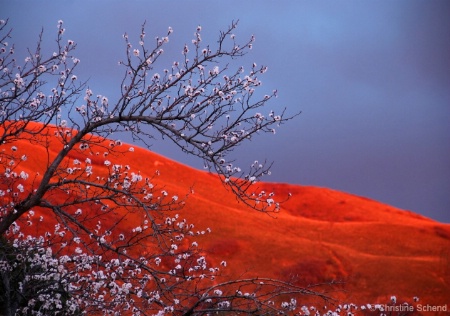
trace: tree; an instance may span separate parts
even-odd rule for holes
[[[256,88],[261,84],[259,77],[268,67],[253,64],[247,72],[242,67],[232,70],[227,62],[245,55],[252,47],[254,37],[240,45],[235,38],[236,21],[220,34],[216,46],[205,45],[201,38],[201,27],[197,27],[191,45],[183,45],[181,59],[158,73],[155,69],[172,32],[170,27],[165,37],[157,37],[152,48],[148,48],[143,24],[138,45],[134,46],[125,33],[126,59],[119,64],[125,68],[118,100],[113,101],[102,95],[94,95],[87,83],[79,80],[75,71],[80,62],[73,54],[77,44],[71,40],[65,41],[63,22],[58,21],[55,52],[48,57],[44,52],[41,33],[35,51],[30,51],[22,66],[15,58],[14,47],[6,43],[12,34],[6,30],[7,21],[1,21],[0,73],[0,165],[0,231],[2,238],[0,264],[3,315],[46,315],[90,313],[144,315],[171,313],[187,315],[205,315],[215,312],[257,314],[288,313],[298,311],[297,300],[304,294],[328,298],[312,288],[300,287],[291,282],[262,278],[227,280],[220,276],[226,263],[212,267],[191,237],[195,234],[192,225],[175,213],[183,207],[185,198],[173,195],[157,184],[157,176],[144,177],[127,165],[115,164],[113,157],[129,153],[133,148],[108,139],[115,133],[127,133],[147,146],[157,134],[172,141],[184,152],[199,157],[244,204],[264,213],[277,212],[279,205],[272,195],[258,192],[256,181],[269,172],[270,164],[254,164],[246,171],[233,165],[232,150],[260,133],[273,133],[273,129],[294,117],[266,110],[268,102],[276,96],[276,92],[257,98]],[[20,148],[19,144],[28,143],[43,150],[46,169],[32,174],[26,172],[28,154]],[[100,151],[110,156],[103,160],[107,173],[92,169],[92,160]]]

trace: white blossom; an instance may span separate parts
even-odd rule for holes
[[[23,193],[24,191],[24,186],[22,184],[18,184],[20,185],[17,185],[17,190],[18,188],[19,192]]]

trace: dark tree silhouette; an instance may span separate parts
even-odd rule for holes
[[[148,49],[143,25],[138,45],[134,45],[125,33],[126,58],[121,64],[125,71],[117,101],[102,95],[94,95],[87,83],[80,80],[75,71],[80,62],[73,54],[77,44],[71,40],[64,40],[63,22],[59,20],[54,53],[47,56],[42,47],[42,31],[36,47],[22,63],[15,59],[14,46],[7,43],[12,33],[6,30],[7,21],[1,21],[0,54],[0,215],[0,260],[2,313],[6,315],[45,315],[95,313],[119,315],[161,315],[167,313],[182,315],[205,315],[213,313],[280,314],[299,312],[297,302],[304,294],[328,298],[312,288],[300,287],[291,282],[262,278],[227,280],[220,274],[226,262],[212,267],[191,238],[195,233],[192,225],[175,213],[183,207],[186,197],[179,197],[159,186],[157,175],[144,177],[131,166],[115,164],[114,157],[131,153],[132,147],[110,139],[115,132],[127,133],[142,144],[151,145],[153,138],[159,135],[174,142],[184,152],[199,157],[244,204],[262,212],[276,212],[279,205],[273,196],[257,193],[256,181],[269,172],[270,164],[254,164],[247,170],[234,165],[233,149],[261,133],[272,133],[275,128],[293,117],[267,110],[267,103],[276,96],[276,92],[257,98],[255,90],[261,83],[259,78],[268,68],[264,66],[230,68],[230,62],[245,55],[252,46],[254,38],[242,43],[237,42],[234,33],[237,23],[233,22],[225,31],[220,32],[216,45],[205,45],[201,38],[201,27],[197,27],[192,44],[182,47],[180,59],[158,73],[155,69],[172,32],[171,28]],[[17,144],[24,141],[44,150],[45,169],[29,175],[23,167],[32,153],[24,152]],[[98,152],[105,153],[103,171],[93,169],[91,160]],[[115,218],[114,223],[107,222],[107,218]]]

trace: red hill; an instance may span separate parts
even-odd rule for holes
[[[105,141],[88,155],[92,162],[93,168],[106,174],[108,169],[103,162],[107,159],[116,164],[129,165],[144,176],[153,176],[157,171],[160,175],[154,180],[172,194],[183,196],[193,188],[194,194],[189,195],[184,209],[178,213],[195,223],[199,230],[211,228],[212,233],[195,238],[208,255],[218,261],[226,260],[228,265],[225,273],[235,276],[264,276],[280,278],[293,277],[303,284],[337,281],[345,282],[333,296],[352,303],[387,303],[391,295],[396,295],[400,302],[418,296],[422,304],[441,305],[450,303],[450,225],[442,223],[368,199],[324,188],[274,183],[261,183],[257,185],[278,197],[291,193],[292,197],[282,205],[280,213],[273,217],[252,210],[242,204],[224,187],[215,175],[193,169],[144,149],[136,147],[129,152],[130,145],[120,145],[121,154],[110,154],[105,158],[110,141]],[[12,144],[29,157],[22,165],[30,174],[42,173],[47,164],[47,156],[53,157],[62,145],[57,141],[51,142],[48,149],[34,145],[27,140],[19,140]],[[86,160],[85,154],[74,152],[69,154],[68,166],[75,159]]]

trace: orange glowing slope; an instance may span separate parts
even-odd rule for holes
[[[195,223],[199,230],[209,227],[213,233],[194,238],[213,261],[226,260],[228,264],[225,272],[231,276],[264,276],[280,278],[296,277],[302,285],[332,281],[345,281],[344,291],[332,294],[348,302],[361,303],[385,303],[392,294],[409,301],[414,296],[418,296],[424,304],[442,304],[450,302],[450,225],[437,222],[424,217],[364,198],[324,188],[274,183],[257,184],[269,192],[274,191],[278,197],[284,197],[289,193],[293,194],[291,199],[283,205],[280,213],[274,218],[252,210],[237,202],[235,197],[226,190],[215,175],[196,170],[135,146],[134,152],[128,151],[129,145],[122,145],[124,154],[107,158],[114,163],[128,165],[145,176],[152,176],[159,169],[158,182],[170,192],[182,196],[193,188],[195,193],[190,196],[180,215]],[[35,171],[45,169],[45,162],[39,158],[47,154],[43,148],[37,148],[26,141],[17,141],[16,146],[28,152],[27,167]],[[95,169],[107,171],[102,154],[91,157]],[[80,159],[80,153],[73,153],[70,159]],[[50,148],[50,156],[54,155],[56,148]]]

